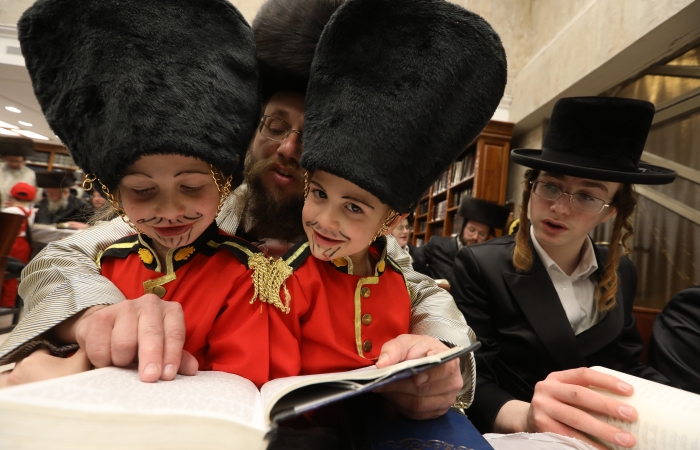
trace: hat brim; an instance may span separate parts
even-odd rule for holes
[[[512,149],[511,160],[518,164],[535,169],[544,170],[566,175],[597,180],[633,184],[643,184],[654,185],[667,184],[673,182],[677,175],[676,171],[658,166],[640,162],[637,171],[619,171],[588,167],[584,167],[541,159],[542,149]]]

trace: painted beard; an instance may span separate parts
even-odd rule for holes
[[[258,238],[273,238],[293,242],[304,234],[302,222],[302,211],[304,203],[303,190],[303,170],[295,160],[282,159],[267,159],[255,162],[246,161],[245,182],[248,186],[248,198],[246,204],[246,213],[255,224],[254,229]],[[283,165],[292,176],[299,187],[296,195],[285,195],[275,192],[271,192],[263,185],[262,176],[271,166],[278,164]]]

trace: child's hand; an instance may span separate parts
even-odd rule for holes
[[[165,301],[152,294],[147,294],[137,299],[124,301],[107,307],[99,306],[88,309],[75,323],[75,338],[80,347],[85,349],[90,360],[98,368],[112,365],[124,367],[139,359],[139,374],[142,381],[172,380],[176,374],[194,375],[198,367],[196,359],[189,353],[183,350],[185,335],[184,317],[180,303]]]
[[[87,357],[86,353],[83,349],[79,349],[75,354],[68,358],[64,358],[52,356],[48,350],[44,349],[39,349],[17,364],[13,369],[0,373],[0,387],[5,387],[50,379],[78,373],[90,370],[92,365]]]
[[[375,390],[396,406],[399,411],[406,416],[413,419],[428,419],[444,415],[454,403],[457,395],[463,386],[463,380],[460,371],[459,360],[455,359],[407,379],[397,381]],[[406,360],[415,359],[445,351],[449,348],[438,340],[429,336],[417,335],[401,335],[383,345],[377,364],[378,369]]]

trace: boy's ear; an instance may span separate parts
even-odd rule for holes
[[[404,214],[398,215],[391,221],[387,229],[383,234],[384,236],[391,234],[396,227],[401,223],[401,221],[409,215],[408,213]]]

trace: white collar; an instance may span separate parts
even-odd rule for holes
[[[587,278],[591,275],[598,269],[598,265],[590,238],[587,237],[584,242],[582,252],[583,253],[578,265],[572,273],[570,278],[575,279]],[[540,245],[537,240],[534,233],[534,228],[530,225],[530,235],[534,247],[543,263],[544,266],[549,270],[553,268],[565,274],[565,273]]]

